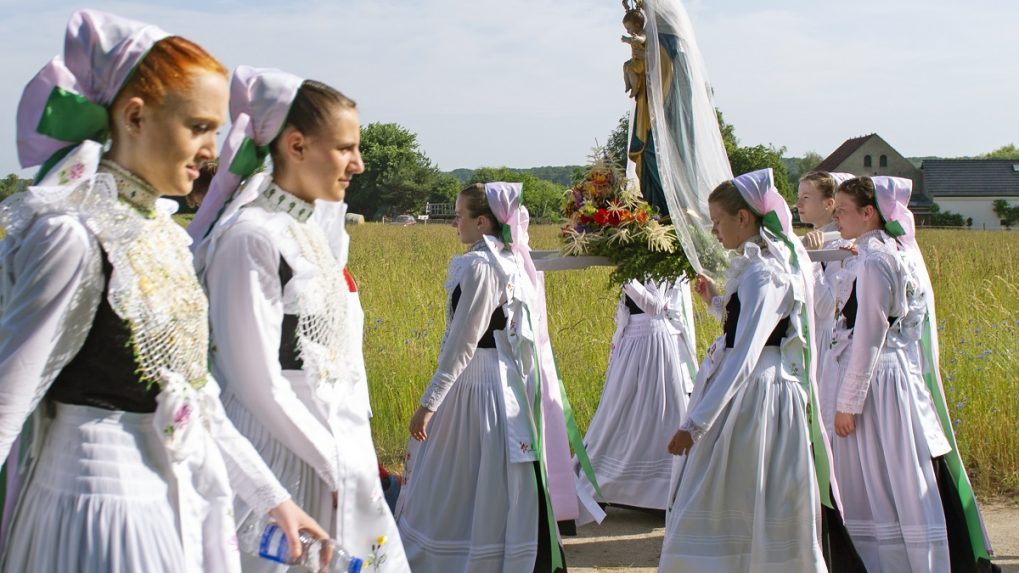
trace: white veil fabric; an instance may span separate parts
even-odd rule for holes
[[[653,153],[656,171],[681,248],[697,272],[718,272],[728,261],[720,244],[711,236],[707,200],[709,194],[717,185],[733,178],[712,101],[712,90],[689,18],[680,0],[645,0],[646,26],[646,84],[652,142],[645,142]],[[636,175],[634,163],[630,162],[626,173],[632,178]],[[631,116],[630,136],[646,134],[633,134],[635,118]]]

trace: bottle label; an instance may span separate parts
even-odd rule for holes
[[[259,557],[282,564],[289,564],[289,560],[287,539],[283,531],[275,524],[270,524],[264,529],[259,545]]]

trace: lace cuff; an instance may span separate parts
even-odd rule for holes
[[[443,401],[454,381],[452,376],[443,372],[436,372],[432,379],[419,404],[432,412],[436,411]]]
[[[708,428],[699,426],[689,418],[688,418],[680,425],[679,430],[689,432],[694,443],[697,443],[706,432]]]
[[[843,381],[838,397],[836,406],[837,411],[850,414],[861,414],[866,400],[869,388],[869,376],[865,378],[859,376],[855,376],[851,373],[847,373]]]
[[[271,484],[264,485],[249,493],[250,498],[243,501],[258,515],[266,515],[271,510],[287,500],[292,499],[290,493],[277,481],[273,480]]]

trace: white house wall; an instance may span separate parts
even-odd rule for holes
[[[934,198],[935,203],[940,207],[941,212],[952,212],[960,214],[964,219],[972,217],[973,221],[972,228],[992,230],[1003,229],[1000,223],[1000,218],[994,213],[992,204],[996,197],[980,198],[956,198],[939,196]],[[1008,201],[1013,206],[1019,205],[1019,201]]]

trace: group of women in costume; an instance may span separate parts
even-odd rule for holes
[[[288,567],[238,551],[237,523],[269,514],[286,534],[292,556],[300,552],[299,531],[334,540],[372,571],[565,571],[560,531],[605,516],[597,501],[669,511],[660,569],[667,571],[819,571],[851,561],[870,571],[967,571],[990,566],[980,519],[955,445],[939,385],[933,295],[913,233],[907,180],[857,177],[836,185],[829,174],[805,179],[799,210],[821,233],[806,236],[809,247],[837,246],[821,214],[833,212],[836,228],[857,253],[845,262],[816,266],[791,228],[791,214],[766,170],[721,183],[708,199],[715,235],[732,253],[724,294],[704,275],[692,286],[724,328],[697,368],[689,283],[630,283],[620,303],[605,392],[583,447],[550,348],[543,278],[531,259],[519,183],[469,185],[457,197],[454,226],[468,252],[451,260],[447,281],[447,327],[437,367],[413,417],[405,487],[393,518],[378,477],[362,348],[363,313],[347,262],[344,192],[362,170],[356,103],[330,86],[273,69],[238,67],[229,83],[227,70],[199,45],[150,25],[84,9],[71,16],[63,52],[28,83],[18,109],[18,152],[23,167],[40,167],[35,185],[0,204],[0,454],[5,460],[1,571],[283,571]],[[187,232],[174,224],[162,195],[186,196],[205,165],[219,157],[219,167]],[[219,153],[215,133],[230,122],[226,142]]]

